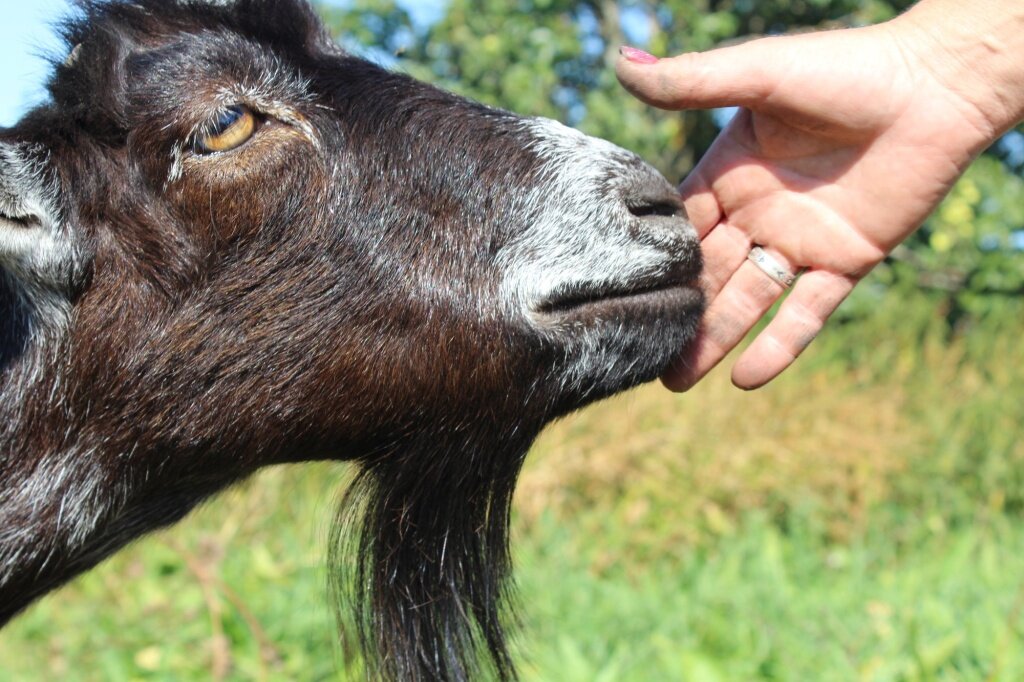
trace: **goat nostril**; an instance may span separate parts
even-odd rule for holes
[[[654,201],[628,205],[627,207],[631,214],[639,218],[656,216],[669,217],[686,217],[685,209],[678,203],[666,201]]]

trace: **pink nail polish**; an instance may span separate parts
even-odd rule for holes
[[[629,61],[641,64],[653,64],[659,62],[658,58],[642,50],[633,47],[623,46],[619,50],[620,54]]]

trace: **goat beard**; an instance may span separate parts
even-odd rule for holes
[[[509,540],[511,502],[523,460],[540,427],[530,432],[522,426],[503,438],[466,437],[462,443],[411,448],[401,456],[388,456],[366,462],[343,497],[330,533],[328,556],[331,593],[347,658],[358,650],[371,679],[408,682],[488,679],[511,680],[516,677],[506,641],[506,631],[512,623]]]

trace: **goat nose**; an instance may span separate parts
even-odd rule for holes
[[[629,174],[621,188],[620,199],[634,219],[632,225],[634,236],[644,241],[654,240],[659,241],[667,237],[677,239],[686,236],[695,236],[694,230],[689,221],[682,199],[677,189],[652,167],[644,163]]]
[[[630,213],[640,218],[652,216],[675,216],[685,218],[685,210],[679,193],[659,172],[649,165],[637,159],[637,163],[626,176],[620,190],[620,197]]]
[[[686,220],[688,216],[682,201],[678,194],[673,189],[673,194],[666,193],[656,194],[652,193],[626,198],[625,203],[627,208],[632,215],[641,219],[663,217],[674,217]]]

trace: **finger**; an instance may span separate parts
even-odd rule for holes
[[[665,386],[674,391],[686,391],[695,384],[725,357],[742,339],[784,291],[783,287],[754,264],[746,260],[740,267],[709,306],[703,321],[699,340],[661,377]],[[782,265],[789,267],[787,261],[777,254],[771,253]]]
[[[680,185],[679,190],[684,202],[688,218],[697,231],[699,237],[703,239],[719,222],[723,216],[721,208],[710,187],[702,176],[700,165],[687,176]]]
[[[803,275],[780,308],[776,316],[743,353],[732,370],[732,381],[738,387],[749,390],[760,387],[769,382],[790,365],[816,337],[828,318],[849,294],[857,281],[852,278],[822,271],[811,271]]]
[[[672,58],[656,59],[638,59],[621,56],[616,63],[616,72],[621,84],[631,93],[646,103],[666,109],[709,108],[738,105],[746,106],[762,100],[771,92],[783,71],[773,68],[778,62],[779,51],[773,49],[781,38],[768,38],[701,53],[688,53]]]
[[[745,261],[752,245],[749,234],[729,223],[723,223],[714,228],[702,241],[701,248],[705,266],[701,279],[701,287],[708,302],[712,301]]]

